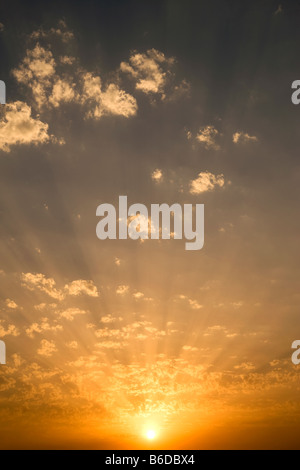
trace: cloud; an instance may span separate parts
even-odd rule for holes
[[[283,12],[283,8],[281,4],[279,4],[279,5],[276,11],[275,10],[275,15],[281,14]]]
[[[56,65],[52,52],[44,48],[39,43],[32,49],[27,49],[25,57],[19,67],[12,72],[14,76],[19,83],[27,85],[31,89],[33,97],[38,107],[40,108],[48,102],[48,96],[50,95],[53,79],[55,75]]]
[[[6,152],[10,152],[12,146],[17,145],[27,145],[31,144],[36,145],[49,142],[50,138],[48,134],[48,124],[44,123],[37,118],[36,119],[32,118],[30,106],[20,101],[15,102],[5,106],[4,114],[0,122],[0,150]]]
[[[51,297],[58,300],[64,300],[64,295],[61,291],[56,289],[56,284],[55,280],[51,278],[47,278],[42,274],[34,274],[30,273],[24,274],[24,272],[21,276],[22,285],[31,291],[38,290],[45,293]]]
[[[69,308],[59,313],[60,318],[63,318],[69,321],[73,321],[75,317],[81,315],[85,315],[87,312],[78,308]]]
[[[0,32],[3,32],[5,28],[4,24],[2,23],[0,23]]]
[[[120,259],[116,257],[115,260],[115,265],[119,267],[120,267],[122,262],[121,259]]]
[[[186,345],[187,346],[183,346],[183,351],[188,352],[194,352],[198,351],[198,348]]]
[[[59,79],[53,84],[52,94],[49,99],[49,103],[53,105],[56,109],[57,108],[62,104],[60,103],[69,103],[73,101],[75,99],[76,93],[74,89],[75,85],[71,83],[71,85],[68,81],[60,79]]]
[[[203,308],[203,305],[199,304],[198,301],[190,299],[189,298],[189,303],[192,309],[195,310],[199,310]]]
[[[216,143],[216,139],[219,135],[219,131],[213,126],[207,126],[200,129],[196,137],[197,141],[204,145],[204,147],[208,150],[220,150],[220,146]]]
[[[100,77],[96,76],[89,72],[88,72],[83,75],[83,91],[81,99],[82,104],[89,104],[89,110],[87,113],[87,117],[92,118],[99,119],[104,115],[119,115],[127,118],[136,114],[138,108],[135,98],[121,90],[118,85],[112,83],[108,85],[105,91],[102,90],[102,82]]]
[[[12,324],[6,325],[8,326],[3,326],[3,322],[4,321],[0,320],[0,338],[3,338],[7,336],[11,336],[16,337],[20,334],[16,326]]]
[[[36,332],[37,333],[39,334],[47,331],[50,332],[55,332],[64,330],[62,326],[57,324],[51,326],[48,319],[47,318],[43,318],[41,322],[42,323],[34,323],[25,330],[27,335],[31,338],[34,338]]]
[[[83,295],[83,294],[87,295],[91,297],[99,297],[99,294],[97,288],[94,283],[93,281],[81,280],[76,280],[71,283],[66,285],[64,289],[67,291],[68,295],[75,296]]]
[[[152,180],[156,182],[157,183],[161,183],[163,179],[163,174],[162,170],[158,169],[157,169],[155,170],[154,170],[151,176]]]
[[[18,306],[14,301],[10,299],[6,299],[6,306],[11,309],[17,309],[18,307]]]
[[[116,290],[116,294],[121,296],[127,294],[129,291],[129,286],[124,285],[120,285]]]
[[[114,323],[118,321],[122,321],[123,319],[124,318],[120,317],[117,318],[112,316],[112,315],[109,315],[102,317],[100,321],[102,322],[100,323],[106,324],[110,324]]]
[[[135,115],[138,109],[136,99],[121,89],[117,83],[108,83],[103,87],[101,78],[79,66],[72,67],[76,59],[67,55],[55,56],[49,44],[44,48],[39,42],[31,49],[27,49],[25,56],[19,67],[13,70],[13,75],[19,83],[27,86],[30,90],[36,107],[41,113],[46,109],[57,108],[66,103],[75,103],[86,108],[86,117],[98,119],[105,115],[122,116],[128,118]],[[65,38],[72,38],[74,34],[66,30],[62,33],[60,29],[52,29],[46,33],[40,30],[31,35],[31,39],[38,40],[55,34]]]
[[[42,356],[47,357],[51,357],[56,351],[57,353],[57,349],[55,344],[54,341],[49,341],[45,339],[41,341],[40,345],[40,349],[37,350],[37,353]]]
[[[233,141],[235,144],[244,143],[254,142],[258,142],[258,138],[255,136],[250,136],[249,134],[242,132],[236,132],[233,136]]]
[[[117,84],[110,84],[107,88],[102,94],[101,101],[103,112],[107,114],[117,115],[127,117],[134,116],[137,111],[137,103],[135,98],[119,88]]]
[[[187,301],[190,306],[193,310],[199,310],[203,308],[203,305],[199,304],[197,300],[195,300],[191,299],[184,295],[178,295],[175,299],[176,302],[178,299],[183,301]]]
[[[63,41],[61,42],[67,43],[75,38],[73,32],[69,30],[65,21],[63,20],[59,20],[57,27],[55,29],[54,27],[50,29],[45,31],[42,27],[36,31],[35,31],[30,35],[31,39],[48,39],[48,40],[53,36],[57,36]]]
[[[140,292],[136,292],[138,293],[134,293],[133,296],[136,300],[139,300],[144,298],[144,294]]]
[[[224,175],[219,175],[217,176],[207,171],[208,172],[205,172],[199,173],[198,178],[190,182],[190,193],[195,195],[210,191],[212,191],[216,188],[223,188],[225,184]]]
[[[168,58],[161,52],[155,49],[151,49],[144,53],[133,53],[129,59],[129,62],[122,62],[120,66],[121,71],[130,75],[136,82],[136,89],[146,94],[159,94],[163,95],[169,78],[171,74],[171,68],[175,62],[173,58]]]

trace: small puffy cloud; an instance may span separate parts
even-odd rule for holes
[[[18,306],[14,301],[10,299],[6,299],[6,303],[5,301],[7,307],[11,309],[17,309],[18,307]]]
[[[110,84],[107,88],[102,94],[101,99],[102,108],[104,113],[113,115],[117,115],[127,117],[134,116],[137,111],[137,103],[135,98],[119,88],[117,84]]]
[[[72,296],[87,295],[91,297],[99,297],[99,294],[97,288],[94,283],[93,281],[81,280],[76,280],[71,283],[66,285],[65,288],[68,294]]]
[[[208,172],[205,172],[199,173],[198,177],[194,180],[190,182],[190,193],[195,195],[210,191],[214,191],[213,190],[218,187],[223,188],[225,184],[224,175],[219,175],[217,176],[207,171]]]
[[[61,291],[56,289],[56,284],[55,280],[51,278],[47,278],[42,274],[36,274],[30,273],[24,274],[24,272],[21,276],[22,285],[31,291],[38,290],[45,293],[51,297],[58,300],[63,300],[64,296]]]
[[[70,56],[61,56],[59,59],[60,63],[64,65],[71,65],[75,62],[75,58]]]
[[[59,20],[57,27],[54,28],[54,27],[49,30],[45,30],[41,28],[33,32],[30,36],[30,38],[36,40],[41,39],[45,39],[50,40],[51,36],[55,36],[59,37],[62,41],[62,42],[67,43],[74,38],[74,36],[73,32],[69,30],[65,21],[63,20]]]
[[[0,23],[0,32],[3,32],[5,28],[4,24],[2,23]]]
[[[183,351],[188,352],[197,352],[198,350],[198,348],[186,345],[187,346],[183,346]]]
[[[233,136],[233,142],[236,144],[243,143],[258,142],[258,138],[255,136],[250,136],[249,134],[242,132],[236,132]]]
[[[6,326],[4,325],[3,327],[3,321],[0,321],[0,338],[3,338],[7,336],[11,336],[16,337],[20,334],[16,326],[12,324],[10,324]]]
[[[0,121],[0,149],[6,152],[10,152],[12,146],[17,145],[27,145],[31,144],[36,145],[46,143],[50,140],[48,133],[48,124],[44,123],[37,118],[35,120],[31,115],[31,107],[24,103],[19,101],[6,105],[5,107],[4,114]]]
[[[25,330],[27,335],[31,338],[34,338],[35,334],[38,334],[46,332],[53,332],[62,331],[63,327],[62,326],[57,324],[51,325],[50,324],[48,319],[47,318],[43,318],[41,322],[42,323],[34,323],[31,325]]]
[[[45,339],[41,341],[40,345],[40,349],[37,350],[37,353],[41,356],[47,357],[51,357],[57,350],[56,346],[54,342],[55,341],[49,341]]]
[[[110,324],[114,323],[118,321],[122,321],[123,320],[122,317],[120,317],[116,318],[111,315],[107,315],[107,316],[102,317],[100,321],[102,322],[100,323],[106,324]]]
[[[190,299],[189,298],[189,303],[192,309],[195,310],[199,310],[203,308],[203,305],[199,304],[198,301]]]
[[[121,266],[121,262],[123,262],[118,258],[116,256],[115,261],[115,265],[119,267]]]
[[[116,294],[121,296],[127,294],[129,291],[129,286],[124,285],[120,285],[116,290]]]
[[[57,306],[57,304],[55,303],[50,304],[42,303],[41,304],[35,305],[34,308],[39,311],[42,312],[48,308],[55,309]]]
[[[128,63],[123,61],[120,66],[120,70],[125,73],[128,73],[136,82],[136,89],[148,94],[163,94],[166,86],[168,77],[170,73],[170,69],[174,62],[174,58],[167,58],[163,53],[151,48],[145,53],[133,53],[130,58]]]
[[[19,83],[26,85],[31,89],[34,99],[39,108],[47,103],[54,76],[55,76],[56,66],[52,52],[44,48],[38,44],[33,49],[26,50],[26,55],[18,69],[13,70],[13,75]]]
[[[136,292],[138,293],[134,293],[133,296],[136,300],[140,300],[144,298],[144,294],[140,292]]]
[[[151,176],[152,180],[156,182],[157,183],[158,183],[162,182],[163,178],[163,175],[162,170],[158,169],[154,170]]]
[[[98,119],[105,115],[119,115],[127,118],[136,114],[138,106],[135,98],[121,90],[117,84],[109,84],[105,91],[102,90],[102,82],[100,77],[96,76],[89,72],[88,72],[83,75],[83,92],[81,100],[82,104],[89,104],[89,110],[86,117]]]
[[[200,129],[196,137],[197,141],[204,145],[204,147],[208,150],[220,150],[220,146],[217,144],[216,140],[219,135],[219,131],[213,126],[207,126]]]
[[[60,318],[61,318],[65,319],[69,321],[73,321],[75,317],[81,315],[85,315],[87,312],[78,308],[69,308],[59,313]]]
[[[49,32],[49,34],[53,34],[59,36],[63,42],[67,43],[73,39],[74,39],[74,35],[72,31],[68,30],[66,22],[64,20],[60,20],[57,28],[51,28]]]

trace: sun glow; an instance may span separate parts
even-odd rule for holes
[[[152,440],[156,438],[156,432],[153,430],[148,430],[146,434],[147,438],[150,440]]]

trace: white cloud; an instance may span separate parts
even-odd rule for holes
[[[11,309],[17,309],[18,307],[18,306],[14,301],[10,299],[6,299],[6,306]]]
[[[120,267],[122,262],[121,259],[120,259],[116,257],[115,260],[115,265],[119,267]]]
[[[258,142],[258,138],[255,136],[250,136],[249,134],[242,132],[236,132],[233,136],[233,142],[236,144],[243,143]]]
[[[69,308],[59,313],[60,318],[63,318],[69,321],[73,321],[75,317],[81,315],[85,315],[87,312],[78,308]]]
[[[220,146],[217,144],[216,140],[219,135],[219,131],[213,126],[207,126],[200,129],[196,137],[197,141],[204,145],[204,147],[208,150],[220,150]]]
[[[16,337],[20,334],[16,326],[12,324],[6,325],[8,326],[3,326],[3,321],[0,320],[0,338],[3,338],[7,336],[11,336]]]
[[[199,310],[203,308],[203,305],[199,304],[198,301],[190,299],[189,298],[189,303],[192,309],[195,310]]]
[[[136,292],[138,293],[134,293],[133,296],[136,300],[139,300],[144,298],[144,294],[140,292]]]
[[[40,349],[37,350],[37,353],[42,356],[47,357],[51,357],[57,350],[56,346],[54,342],[55,341],[42,340],[40,344]]]
[[[74,296],[78,296],[83,294],[87,295],[91,297],[99,297],[99,294],[97,288],[94,283],[93,281],[81,280],[76,280],[71,283],[66,285],[65,289],[69,295]]]
[[[36,289],[40,291],[45,293],[51,297],[58,300],[63,300],[64,296],[61,291],[56,289],[56,284],[55,280],[51,278],[47,278],[42,274],[34,274],[30,273],[24,274],[24,272],[21,276],[22,285],[33,292]]]
[[[124,285],[120,285],[116,290],[116,294],[119,295],[124,295],[128,293],[129,291],[129,286]]]
[[[28,86],[31,90],[35,101],[38,107],[40,108],[48,102],[48,98],[55,74],[56,66],[52,52],[43,48],[40,44],[36,44],[35,48],[26,50],[26,55],[18,69],[13,70],[13,74],[17,81]]]
[[[171,66],[175,63],[173,58],[166,58],[164,54],[154,49],[152,49],[143,54],[139,53],[135,53],[130,57],[129,62],[122,62],[120,66],[120,71],[127,73],[136,80],[136,89],[148,94],[163,94],[165,90]]]
[[[158,169],[154,170],[151,176],[153,181],[156,181],[154,182],[158,183],[162,182],[163,178],[163,174],[162,170]]]
[[[108,85],[105,91],[102,90],[102,82],[100,77],[96,76],[89,72],[88,72],[83,75],[83,92],[81,100],[82,104],[89,104],[89,110],[86,117],[98,119],[105,115],[119,115],[127,118],[136,114],[138,108],[135,98],[121,90],[118,85],[112,83]]]
[[[58,79],[54,84],[52,91],[52,94],[49,99],[49,103],[53,105],[55,108],[59,107],[62,103],[66,103],[71,102],[74,100],[75,96],[74,84],[70,83],[66,80]]]
[[[51,325],[50,324],[48,319],[47,318],[43,318],[41,322],[42,323],[34,323],[31,325],[25,330],[27,335],[31,338],[35,338],[34,337],[37,332],[39,334],[47,331],[48,332],[53,332],[62,331],[63,327],[62,326],[57,324]]]
[[[56,28],[50,28],[52,29],[45,31],[42,27],[38,30],[33,32],[30,36],[31,39],[48,39],[48,40],[53,36],[57,36],[63,41],[61,42],[67,43],[71,40],[74,39],[74,35],[72,31],[69,30],[65,21],[63,20],[59,20],[58,25]]]
[[[212,191],[216,188],[219,187],[219,188],[223,188],[225,184],[224,175],[219,175],[217,176],[207,171],[208,172],[205,172],[199,173],[198,178],[190,182],[190,193],[193,194],[200,194],[205,192]]]
[[[35,120],[31,115],[31,108],[25,103],[18,101],[5,106],[4,114],[0,122],[0,149],[6,152],[10,152],[12,146],[17,145],[27,145],[31,144],[36,145],[46,143],[50,140],[48,133],[48,124],[44,123],[37,118]]]

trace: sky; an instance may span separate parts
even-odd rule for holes
[[[300,415],[299,394],[299,366],[293,366],[291,344],[300,337],[299,295],[299,223],[300,173],[298,137],[299,109],[291,101],[293,81],[299,79],[300,7],[293,1],[166,0],[6,1],[0,4],[0,79],[6,83],[7,102],[0,110],[0,337],[7,347],[7,364],[0,366],[0,449],[260,449],[299,448]],[[127,196],[130,204],[205,204],[205,245],[201,251],[185,251],[185,240],[98,240],[96,209],[102,203],[117,205],[120,195]]]

